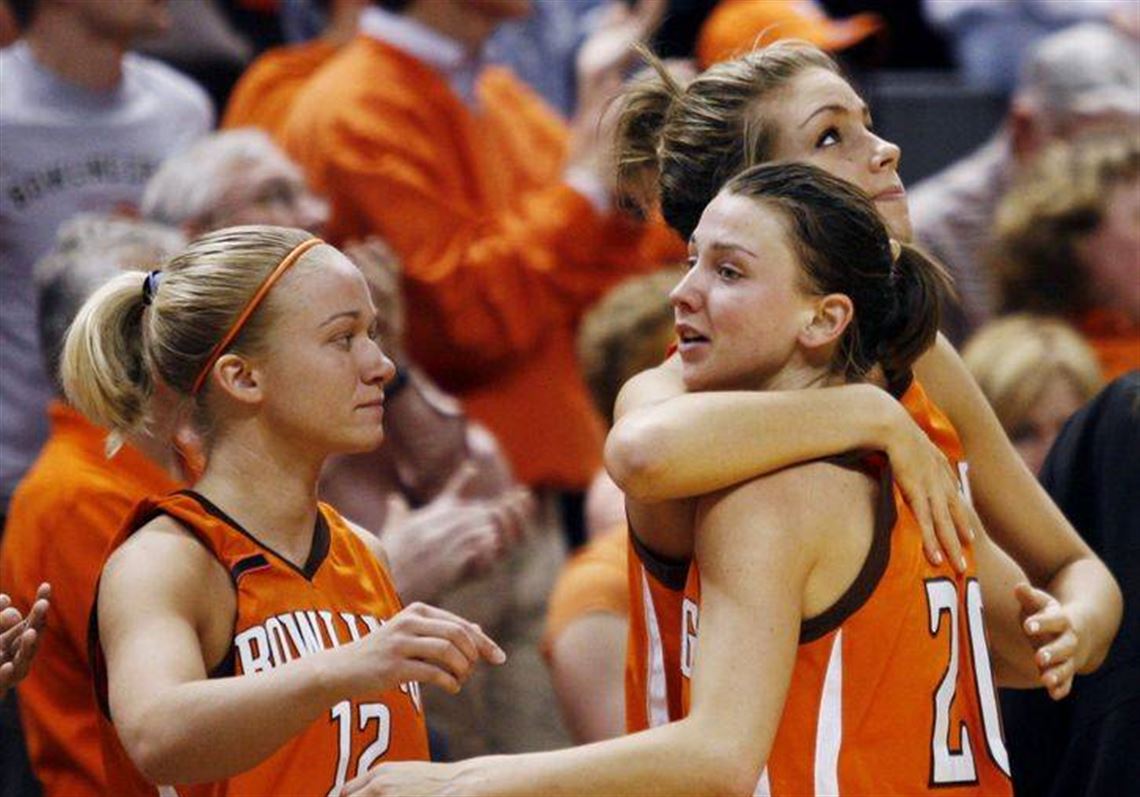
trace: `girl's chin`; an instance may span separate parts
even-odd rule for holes
[[[377,433],[369,435],[360,435],[342,447],[338,453],[349,454],[363,454],[372,452],[376,449],[383,443],[384,437],[382,430]]]
[[[913,231],[905,199],[877,202],[876,206],[888,228],[889,233],[891,237],[904,243],[911,243],[913,238]]]

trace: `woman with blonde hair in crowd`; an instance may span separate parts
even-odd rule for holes
[[[1038,474],[1054,440],[1070,416],[1093,397],[1103,385],[1103,378],[1094,352],[1071,326],[1058,319],[1025,315],[1017,315],[987,323],[969,340],[963,351],[963,360],[989,401],[1011,441],[1031,471]]]
[[[376,315],[363,275],[339,252],[303,230],[265,226],[226,228],[198,239],[158,271],[119,275],[88,299],[68,333],[62,358],[62,384],[72,404],[117,439],[146,424],[152,397],[172,394],[192,411],[206,448],[206,468],[192,489],[142,501],[112,543],[99,582],[91,627],[94,668],[109,791],[118,795],[154,794],[154,784],[191,784],[170,790],[180,795],[221,794],[336,793],[348,778],[385,759],[424,759],[428,752],[418,681],[457,692],[478,660],[501,662],[505,655],[477,626],[447,612],[417,603],[403,609],[376,539],[317,500],[318,476],[328,455],[370,449],[383,440],[384,388],[395,370],[375,341]]]
[[[1001,312],[1057,315],[1075,326],[1095,350],[1107,380],[1140,366],[1140,135],[1121,136],[1096,135],[1047,151],[1032,171],[1009,191],[998,209],[996,220],[996,246],[991,256],[998,283]]]

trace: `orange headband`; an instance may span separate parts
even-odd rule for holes
[[[194,382],[191,391],[191,396],[196,396],[201,389],[209,373],[216,361],[233,342],[240,333],[252,315],[263,301],[268,292],[286,271],[308,250],[325,242],[315,237],[306,240],[299,244],[286,255],[264,281],[244,308],[221,341],[213,348]]]

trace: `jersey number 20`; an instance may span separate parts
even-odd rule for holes
[[[943,624],[943,618],[947,616],[950,640],[949,661],[946,671],[934,695],[934,724],[931,745],[932,758],[931,785],[946,785],[978,782],[974,749],[978,739],[972,740],[965,722],[959,724],[960,747],[956,750],[951,748],[951,708],[957,696],[960,651],[959,630],[959,597],[955,581],[943,578],[930,580],[925,583],[931,635],[937,637]],[[980,710],[986,749],[991,759],[1008,776],[1010,772],[1008,756],[1001,733],[999,714],[985,632],[980,587],[976,579],[967,579],[965,607],[969,642],[973,664],[972,681]]]

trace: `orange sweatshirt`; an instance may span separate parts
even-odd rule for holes
[[[279,134],[297,93],[319,68],[335,54],[338,47],[324,40],[316,39],[302,44],[274,48],[266,51],[250,64],[234,87],[227,104],[221,125],[223,129],[243,127],[258,127],[273,135]]]
[[[1121,313],[1099,310],[1088,314],[1077,326],[1096,354],[1106,381],[1110,381],[1133,369],[1140,368],[1140,326],[1132,322]]]
[[[98,718],[87,654],[88,621],[96,584],[107,547],[136,502],[150,494],[169,492],[179,486],[161,469],[137,450],[125,445],[110,461],[104,454],[105,432],[59,401],[49,407],[51,435],[32,468],[14,493],[0,551],[0,586],[23,612],[29,608],[39,583],[48,580],[53,586],[51,606],[35,665],[18,688],[20,711],[33,770],[43,786],[44,797],[95,797],[105,792],[104,770],[97,732]]]
[[[383,237],[403,259],[408,351],[443,387],[461,397],[470,416],[489,427],[501,443],[522,482],[536,486],[584,490],[600,462],[603,430],[580,374],[574,351],[575,328],[583,311],[617,280],[684,256],[680,240],[662,228],[636,223],[622,214],[599,215],[587,199],[561,181],[568,135],[564,124],[506,70],[488,67],[480,76],[476,90],[478,111],[468,108],[438,72],[408,54],[361,35],[338,53],[300,92],[283,130],[284,149],[303,166],[315,189],[329,197],[333,213],[327,234],[335,244],[373,234]]]

